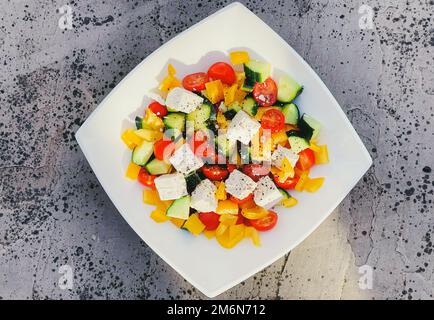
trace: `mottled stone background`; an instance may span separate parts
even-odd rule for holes
[[[0,299],[49,299],[205,298],[169,267],[140,240],[118,213],[100,186],[74,139],[74,132],[109,91],[138,63],[167,40],[231,1],[133,1],[3,0],[0,11]],[[373,167],[335,212],[320,228],[290,254],[241,284],[222,294],[219,298],[321,298],[412,299],[433,297],[434,277],[433,232],[434,148],[434,45],[434,0],[294,0],[288,1],[242,1],[291,44],[317,72],[340,103],[374,159]],[[74,30],[61,30],[57,24],[61,14],[55,11],[67,3],[73,8]],[[73,289],[62,290],[59,286],[59,268],[66,264],[72,266],[75,275]],[[359,8],[364,3],[374,8],[374,29],[361,31]],[[358,285],[359,267],[366,264],[373,268],[373,289],[361,290]]]

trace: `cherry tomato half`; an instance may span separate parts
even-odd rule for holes
[[[220,181],[226,179],[229,173],[228,170],[218,165],[207,165],[203,167],[202,166],[202,171],[207,178],[214,181]]]
[[[233,164],[227,164],[227,168],[229,172],[230,173],[232,173],[236,168],[237,170],[237,165]]]
[[[274,181],[278,187],[285,189],[294,189],[297,184],[299,180],[299,177],[288,178],[286,181],[282,182],[280,182],[278,176],[274,176]]]
[[[307,171],[308,170],[314,165],[315,161],[315,156],[314,152],[310,149],[305,149],[299,153],[299,159],[296,165],[296,167],[303,171]]]
[[[185,89],[190,91],[199,92],[205,89],[205,85],[209,80],[209,78],[207,74],[203,72],[200,72],[196,73],[190,74],[184,77],[182,81],[182,84]]]
[[[166,107],[163,105],[155,101],[154,100],[148,107],[151,111],[159,117],[161,118],[167,115],[168,111]]]
[[[202,212],[200,213],[199,214],[199,218],[204,225],[206,230],[214,230],[218,227],[220,222],[219,221],[220,215],[214,212]]]
[[[218,62],[214,64],[209,68],[208,72],[208,76],[211,78],[215,80],[220,80],[224,83],[229,85],[233,84],[236,80],[236,77],[235,72],[232,67],[232,66],[227,63],[223,62]]]
[[[237,218],[236,224],[244,224],[245,220],[243,216],[240,214],[238,214],[238,220]]]
[[[154,145],[154,153],[155,157],[159,160],[165,160],[167,159],[174,153],[175,149],[175,144],[170,140],[163,139],[156,141]]]
[[[259,164],[246,164],[248,165],[244,165],[242,169],[243,173],[250,177],[250,178],[256,182],[262,177],[268,175],[270,171],[270,168]]]
[[[155,188],[154,179],[155,181],[156,176],[152,175],[149,174],[146,169],[142,167],[139,172],[138,179],[139,182],[148,187]]]
[[[253,89],[253,96],[260,106],[266,107],[271,106],[276,102],[278,90],[275,81],[270,78],[267,78],[264,82],[260,83],[256,83]]]
[[[261,126],[263,129],[267,129],[271,131],[271,133],[276,133],[284,129],[285,123],[285,117],[283,113],[279,110],[275,109],[270,109],[265,112],[261,119]]]
[[[247,202],[251,200],[252,198],[253,200],[253,193],[250,194],[246,197],[242,199],[237,198],[231,195],[230,198],[231,201],[238,204],[242,204]]]
[[[251,225],[256,229],[259,231],[267,231],[272,229],[277,223],[278,218],[277,214],[273,211],[270,210],[268,215],[260,219],[254,220],[250,220]]]

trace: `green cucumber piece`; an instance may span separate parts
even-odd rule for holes
[[[132,162],[140,166],[144,166],[146,164],[153,154],[153,149],[154,143],[144,140],[141,144],[134,149],[132,155]]]
[[[166,216],[181,219],[187,220],[189,218],[190,212],[190,196],[184,196],[180,198],[175,200],[174,201],[169,207],[166,212]]]
[[[142,129],[143,129],[143,118],[138,116],[136,116],[135,121],[135,123],[137,130]]]
[[[307,114],[303,114],[303,115],[300,120],[298,125],[300,130],[303,134],[307,140],[315,139],[318,136],[321,126],[320,122],[315,119]]]
[[[189,121],[194,122],[194,128],[196,131],[199,130],[206,128],[208,124],[208,120],[210,119],[213,109],[213,106],[207,103],[204,103],[192,112],[188,114],[186,118],[188,122]]]
[[[258,105],[255,99],[251,96],[247,96],[244,100],[242,104],[242,109],[248,114],[253,117],[254,116],[257,114],[258,110]]]
[[[278,189],[282,195],[285,199],[290,199],[291,197],[289,193],[284,189],[278,187]]]
[[[154,159],[148,162],[145,167],[146,167],[147,171],[152,175],[158,175],[165,174],[169,173],[171,167],[170,163],[165,162],[165,161],[154,158]]]
[[[297,125],[299,120],[300,115],[299,110],[296,104],[292,103],[288,104],[285,104],[282,108],[282,113],[284,114],[285,118],[285,122],[286,124]]]
[[[180,131],[184,131],[185,127],[185,114],[180,112],[173,112],[175,113],[170,113],[163,118],[163,121],[166,127],[170,129],[175,129]]]
[[[294,80],[294,79],[287,75],[283,75],[285,76],[280,77],[278,84],[278,95],[277,100],[281,102],[288,102],[288,103],[295,99],[298,95],[300,95],[303,90],[303,86],[302,86]]]
[[[236,142],[234,141],[229,141],[226,136],[226,134],[219,134],[216,139],[217,149],[220,154],[225,156],[228,157],[236,151]]]
[[[289,143],[293,152],[297,153],[297,154],[306,149],[309,148],[310,145],[308,141],[305,137],[300,134],[300,132],[293,130],[287,132],[288,138]]]
[[[253,60],[251,60],[245,64],[244,63],[245,80],[243,85],[242,90],[250,92],[253,90],[254,85],[258,82],[262,82],[266,80],[270,75],[271,67],[269,63]]]
[[[202,180],[198,173],[194,172],[191,173],[185,177],[187,189],[187,192],[190,194],[194,191],[196,187]]]

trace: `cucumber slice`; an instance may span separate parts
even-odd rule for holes
[[[296,104],[292,103],[290,104],[285,104],[282,108],[282,113],[284,114],[285,118],[285,122],[286,124],[297,125],[299,120],[299,116],[300,116],[299,110]]]
[[[169,207],[166,212],[166,216],[181,219],[187,220],[189,218],[190,210],[190,196],[184,196],[180,198],[175,200],[174,201]]]
[[[194,191],[196,187],[202,180],[200,176],[195,172],[192,173],[185,177],[186,180],[187,192],[190,194]]]
[[[218,153],[219,153],[227,157],[231,156],[236,150],[236,142],[234,141],[229,141],[226,136],[226,134],[221,134],[217,136],[216,141]]]
[[[166,127],[170,129],[175,129],[180,131],[184,131],[185,127],[185,114],[180,112],[176,112],[174,113],[170,113],[162,119]]]
[[[278,85],[278,95],[277,100],[281,102],[290,102],[295,99],[298,95],[300,95],[303,90],[303,86],[302,86],[289,76],[285,74],[285,76],[280,77]]]
[[[297,154],[306,149],[310,146],[309,142],[297,131],[292,130],[287,132],[288,138],[289,143],[293,152],[297,153]]]
[[[153,175],[158,175],[165,174],[169,173],[171,167],[170,163],[154,158],[154,159],[147,163],[146,166],[145,166],[148,172]]]
[[[255,116],[257,114],[258,110],[258,105],[256,101],[252,96],[247,96],[249,97],[246,97],[242,104],[242,108],[245,112],[251,116]]]
[[[307,140],[315,139],[318,135],[321,127],[321,125],[317,120],[310,116],[306,114],[303,114],[298,125],[301,131]]]
[[[194,128],[195,130],[199,130],[203,129],[207,127],[208,120],[210,119],[213,110],[213,106],[208,104],[209,103],[203,103],[202,105],[192,112],[187,115],[187,121],[191,121],[194,122]]]
[[[238,111],[233,110],[229,110],[223,113],[224,117],[228,120],[232,120],[235,116],[237,112]]]
[[[271,67],[269,63],[257,61],[255,60],[251,60],[245,64],[244,63],[245,80],[243,85],[242,90],[250,92],[253,90],[254,85],[258,82],[262,82],[266,80],[270,75]]]
[[[132,156],[132,162],[140,166],[144,166],[148,161],[153,154],[153,149],[154,143],[146,141],[143,141],[141,145],[137,146],[133,151]]]
[[[228,108],[226,112],[224,112],[224,115],[226,119],[231,120],[235,117],[236,113],[242,109],[239,103],[240,102],[235,101],[226,108]]]
[[[143,118],[138,116],[136,116],[135,121],[135,123],[137,130],[142,129],[143,129]]]

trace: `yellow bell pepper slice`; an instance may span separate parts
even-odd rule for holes
[[[226,230],[222,235],[217,235],[217,232],[216,234],[216,238],[220,245],[225,248],[228,249],[232,248],[244,238],[244,232],[236,233],[236,237],[233,231],[234,237],[235,238],[231,238],[230,235],[230,230]],[[231,228],[235,226],[230,227]]]
[[[224,99],[224,89],[221,80],[214,80],[216,81],[212,81],[205,84],[207,98],[214,104]]]
[[[183,226],[186,221],[187,220],[176,218],[171,217],[170,220],[177,228],[181,228]]]
[[[240,103],[242,103],[245,98],[247,94],[247,92],[242,90],[237,89],[237,91],[235,93],[234,100]]]
[[[219,214],[234,214],[234,215],[238,214],[239,208],[238,209],[238,204],[233,202],[230,200],[219,200],[218,203],[216,212]]]
[[[241,213],[245,218],[253,220],[260,219],[268,215],[269,214],[268,210],[259,206],[253,206],[255,207],[247,208],[243,208],[241,211]]]
[[[176,70],[173,66],[173,65],[169,63],[168,66],[168,75],[174,77],[176,74]]]
[[[136,164],[132,162],[128,165],[128,167],[126,171],[126,177],[127,177],[133,180],[136,180],[141,169],[141,166],[139,166]]]
[[[273,144],[286,144],[286,143],[288,140],[288,138],[285,131],[283,130],[272,134],[272,140]]]
[[[321,145],[317,147],[321,150],[317,151],[314,150],[315,160],[315,164],[325,164],[329,163],[329,160],[328,149],[327,145]]]
[[[239,238],[239,237],[244,238],[245,232],[245,225],[243,224],[238,224],[236,225],[231,225],[229,228],[229,237],[230,239]]]
[[[310,143],[310,147],[309,147],[312,151],[316,152],[320,152],[321,150],[321,148],[315,143],[311,141]]]
[[[205,236],[207,239],[211,239],[215,237],[216,233],[216,230],[206,230],[203,232]]]
[[[227,120],[221,111],[220,110],[217,114],[216,121],[217,119],[217,124],[219,125],[219,129],[226,129],[228,126],[228,122]]]
[[[143,123],[146,129],[150,129],[158,131],[160,131],[160,129],[164,128],[164,124],[162,119],[160,118],[149,109],[146,109],[144,118]]]
[[[288,159],[285,157],[282,162],[281,166],[281,170],[279,174],[278,175],[280,183],[285,181],[289,178],[293,178],[295,174],[294,168],[292,166]]]
[[[300,176],[299,180],[295,187],[295,190],[300,192],[304,190],[305,185],[308,180],[309,171],[302,171],[301,175]]]
[[[219,222],[225,225],[230,226],[235,225],[237,220],[238,220],[238,216],[236,215],[228,214],[224,214],[219,217]]]
[[[237,84],[233,84],[233,85],[228,88],[228,89],[224,91],[224,102],[227,107],[235,101],[235,95],[238,88]]]
[[[217,182],[217,188],[215,193],[217,200],[226,200],[227,198],[227,194],[225,190],[225,186],[224,182]]]
[[[177,78],[172,75],[169,75],[163,79],[158,88],[161,92],[167,93],[168,92],[172,89],[181,85],[181,83]]]
[[[236,72],[236,83],[240,89],[243,85],[245,80],[245,72]],[[241,100],[245,99],[244,98],[247,94],[248,93],[242,90],[238,90],[240,91],[239,93],[244,95],[242,99]]]
[[[286,199],[286,198],[282,200],[281,200],[280,204],[285,207],[288,208],[292,207],[298,204],[298,200],[296,198],[292,197],[288,199]]]
[[[246,238],[250,238],[255,246],[260,246],[260,237],[259,233],[254,227],[248,226],[245,229],[245,236]]]
[[[285,132],[294,130],[298,130],[299,129],[295,126],[290,124],[285,124],[284,132],[285,130]]]
[[[199,235],[205,228],[205,226],[201,221],[198,216],[198,214],[192,214],[185,223],[184,225],[184,229],[185,228],[195,235]]]
[[[133,129],[128,129],[122,134],[121,138],[126,145],[131,149],[135,149],[134,148],[142,143],[143,139],[138,136],[135,134]]]
[[[161,211],[157,209],[152,211],[150,216],[155,222],[160,223],[165,222],[169,220],[169,217],[166,216],[165,212]]]
[[[310,179],[308,178],[303,189],[309,192],[315,192],[321,188],[325,180],[325,178],[321,177],[322,178],[318,178]]]
[[[141,129],[134,131],[135,136],[136,135],[142,139],[147,141],[154,142],[159,140],[162,139],[163,135],[163,132],[155,130],[147,129]]]
[[[249,62],[250,59],[249,56],[248,52],[244,51],[235,51],[230,53],[230,59],[231,63],[235,65],[238,64],[243,64]]]
[[[144,189],[143,192],[143,202],[146,204],[152,205],[156,205],[160,203],[161,201],[158,194],[157,190],[149,189]]]
[[[220,223],[216,230],[216,237],[220,236],[224,234],[228,228],[228,226],[222,223]]]

